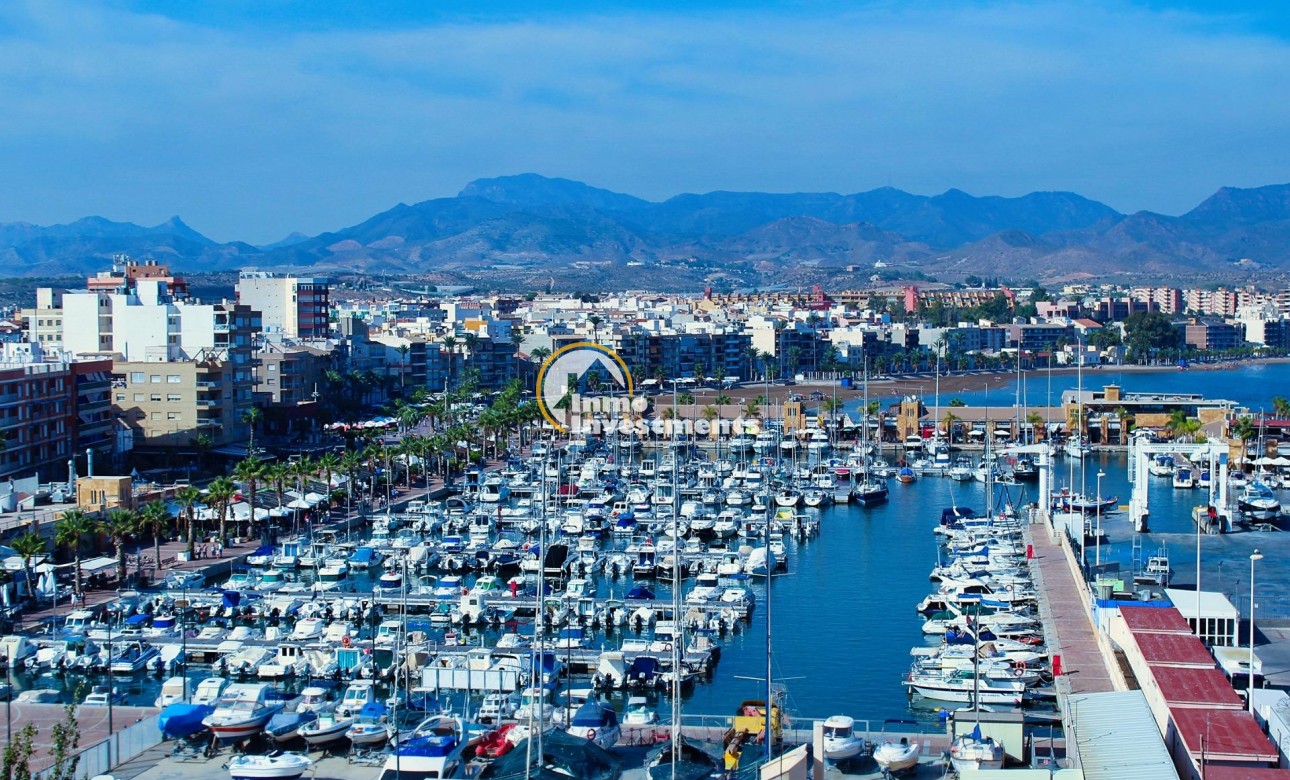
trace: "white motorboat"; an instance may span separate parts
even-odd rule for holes
[[[643,696],[629,696],[627,703],[623,721],[624,725],[633,726],[643,726],[652,725],[658,722],[658,714],[649,704],[648,699]]]
[[[274,755],[237,755],[230,759],[227,764],[231,780],[293,780],[300,777],[314,763],[308,757],[294,753],[282,753]]]
[[[894,774],[907,771],[914,768],[918,763],[920,743],[916,741],[910,742],[907,737],[903,737],[897,742],[887,740],[874,746],[873,757],[880,770],[887,774]]]
[[[110,664],[110,671],[114,674],[132,674],[147,668],[150,661],[159,656],[159,650],[145,641],[140,640],[127,644],[114,654]]]
[[[1195,487],[1195,479],[1193,471],[1189,468],[1179,466],[1174,469],[1173,475],[1172,484],[1175,489],[1191,489]]]
[[[1262,482],[1256,481],[1247,484],[1238,501],[1238,506],[1240,510],[1252,519],[1261,520],[1274,520],[1281,514],[1281,505],[1272,489]]]
[[[201,722],[221,741],[235,742],[253,735],[261,731],[273,715],[282,709],[283,704],[272,687],[266,684],[233,684],[227,688],[216,704],[213,712]],[[271,774],[264,777],[277,777]]]
[[[354,724],[356,718],[341,716],[336,708],[331,708],[318,712],[318,717],[311,722],[300,726],[297,733],[310,747],[318,747],[331,744],[345,737],[346,733]]]
[[[112,686],[95,685],[82,703],[86,706],[99,706],[120,705],[124,703],[126,699],[126,694]]]
[[[583,738],[607,750],[617,743],[621,733],[616,713],[609,705],[594,699],[590,699],[579,707],[572,717],[566,732],[572,736]]]
[[[155,707],[162,709],[171,704],[185,701],[186,679],[181,676],[175,676],[165,680],[162,685],[160,693],[154,702]]]
[[[854,719],[844,715],[836,715],[828,718],[823,725],[823,748],[824,758],[828,761],[842,761],[856,757],[865,751],[866,741],[855,733]]]
[[[1005,753],[1003,746],[991,737],[982,737],[978,724],[971,733],[956,737],[950,748],[950,757],[953,768],[959,772],[967,770],[1001,769],[1004,763]]]

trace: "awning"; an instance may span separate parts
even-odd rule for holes
[[[117,559],[110,557],[98,557],[82,561],[81,568],[83,574],[88,575],[92,575],[102,573],[110,570],[116,567],[118,563]]]

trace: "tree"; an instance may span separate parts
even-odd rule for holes
[[[234,469],[234,478],[243,484],[246,499],[249,506],[249,519],[250,527],[254,527],[256,520],[255,512],[258,483],[264,476],[266,465],[257,457],[252,455],[237,464]]]
[[[35,531],[29,530],[20,535],[11,542],[11,546],[23,560],[26,583],[26,589],[29,596],[35,594],[32,586],[31,571],[32,562],[34,558],[44,553],[46,549],[46,543],[43,537]]]
[[[144,505],[139,511],[139,524],[140,530],[146,530],[153,536],[154,544],[154,572],[160,568],[160,554],[161,536],[168,528],[170,524],[170,514],[165,504],[160,501],[153,501]]]
[[[1250,416],[1246,415],[1238,418],[1231,423],[1229,430],[1230,435],[1241,441],[1241,460],[1243,465],[1248,455],[1248,443],[1250,439],[1254,438],[1257,433],[1253,420]]]
[[[955,397],[948,402],[948,406],[952,408],[961,408],[966,406],[966,403],[960,398]]]
[[[31,780],[32,774],[30,767],[31,759],[34,752],[34,743],[39,730],[30,722],[13,735],[13,739],[5,746],[3,753],[2,780]]]
[[[604,321],[603,318],[597,315],[592,315],[587,318],[592,327],[592,342],[599,343],[598,332],[599,325]]]
[[[1125,319],[1124,324],[1125,337],[1124,342],[1130,349],[1135,359],[1144,358],[1157,351],[1176,348],[1179,344],[1179,335],[1168,316],[1158,312],[1136,312]]]
[[[729,405],[733,402],[731,396],[724,394],[718,394],[713,401],[714,404],[719,407]]]
[[[54,528],[56,545],[70,548],[73,554],[74,566],[74,593],[83,594],[81,562],[81,552],[84,541],[94,532],[94,523],[91,517],[80,509],[71,509],[63,513],[55,522]]]
[[[756,418],[760,416],[761,412],[761,402],[755,398],[750,400],[749,400],[745,407],[744,411],[747,416]]]
[[[236,494],[236,487],[232,481],[226,477],[220,477],[211,482],[207,490],[207,497],[210,505],[217,510],[219,521],[219,538],[222,544],[227,538],[227,522],[229,505]]]
[[[118,583],[124,584],[127,577],[127,570],[125,552],[126,541],[138,531],[138,518],[135,512],[119,506],[108,511],[105,517],[99,521],[98,530],[109,538],[113,543],[118,564],[117,569]]]
[[[1272,400],[1273,411],[1276,417],[1280,419],[1285,419],[1290,418],[1290,400],[1280,396],[1276,396]]]
[[[75,780],[80,758],[78,751],[81,735],[76,713],[77,709],[76,701],[81,700],[80,689],[64,707],[64,718],[52,726],[50,736],[51,742],[50,753],[53,763],[44,776],[45,780]]]
[[[400,357],[400,390],[406,387],[406,377],[407,357],[410,351],[410,347],[407,343],[398,345],[397,350]]]
[[[178,502],[184,514],[186,522],[186,531],[187,551],[189,559],[193,558],[195,550],[195,523],[196,505],[201,501],[201,492],[194,487],[190,485],[178,490],[175,497]]]
[[[1192,439],[1200,430],[1201,424],[1198,419],[1188,417],[1182,410],[1175,410],[1170,416],[1166,428],[1175,439],[1182,440]]]
[[[253,455],[255,451],[255,442],[254,442],[256,427],[262,417],[262,413],[258,406],[251,406],[242,414],[242,421],[248,425],[249,438],[248,439],[248,453]]]
[[[942,418],[942,423],[945,430],[948,441],[952,444],[954,441],[954,433],[955,423],[961,419],[951,411],[947,411]]]

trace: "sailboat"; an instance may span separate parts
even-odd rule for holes
[[[957,736],[951,745],[950,754],[951,763],[956,771],[988,769],[1001,769],[1004,761],[1004,750],[1002,745],[991,737],[981,735],[979,716],[980,708],[980,658],[979,631],[973,630],[973,673],[974,677],[973,696],[973,713],[978,717],[972,733]]]
[[[1074,459],[1082,459],[1092,453],[1092,447],[1083,433],[1084,423],[1083,391],[1082,380],[1082,367],[1084,355],[1083,344],[1080,341],[1080,352],[1077,364],[1077,404],[1076,431],[1068,431],[1063,450],[1066,455]]]
[[[861,409],[861,450],[863,459],[863,468],[860,480],[856,485],[854,491],[854,496],[862,505],[867,507],[882,503],[889,499],[889,489],[884,479],[874,477],[871,472],[870,465],[868,436],[869,432],[868,391],[868,364],[866,359],[864,367],[863,390],[863,405]]]

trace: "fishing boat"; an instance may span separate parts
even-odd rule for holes
[[[957,736],[950,747],[950,758],[953,768],[958,772],[991,769],[1001,769],[1004,763],[1005,753],[1003,746],[992,737],[982,737],[979,722],[971,733]]]
[[[272,717],[283,708],[283,703],[269,684],[232,684],[226,689],[216,704],[212,713],[203,720],[203,724],[222,742],[235,742],[260,732]]]
[[[854,719],[844,715],[834,715],[825,720],[823,727],[823,748],[824,758],[828,761],[836,762],[853,758],[865,752],[866,742],[863,738],[856,735]]]
[[[237,755],[230,759],[227,764],[231,780],[293,780],[300,777],[314,763],[306,756],[294,753],[281,753],[270,755]]]

